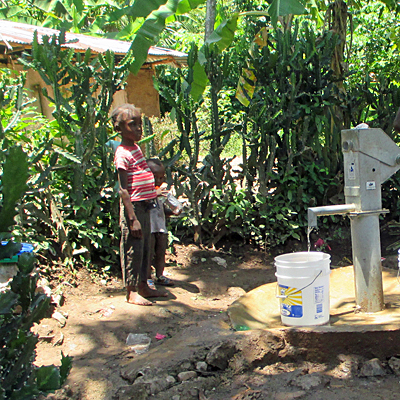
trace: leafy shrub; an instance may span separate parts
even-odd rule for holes
[[[19,271],[12,281],[10,290],[0,293],[0,379],[2,383],[0,389],[0,399],[21,400],[34,399],[39,393],[55,390],[61,387],[65,380],[71,367],[71,358],[62,356],[61,367],[51,366],[45,366],[38,368],[33,365],[35,357],[35,348],[38,341],[38,336],[30,331],[34,323],[39,323],[49,309],[50,298],[44,294],[36,293],[37,274],[34,270],[35,266],[35,257],[29,253],[22,253],[19,257],[18,267]]]
[[[43,294],[36,293],[37,273],[35,269],[35,257],[29,253],[24,253],[19,256],[18,266],[19,270],[11,283],[11,289],[0,293],[0,400],[7,399],[33,399],[41,391],[54,390],[60,388],[69,372],[71,362],[70,358],[62,356],[62,365],[60,369],[55,366],[35,368],[33,364],[38,336],[31,332],[32,326],[43,318],[49,308],[50,298]],[[28,172],[28,158],[21,147],[13,145],[12,141],[5,140],[3,135],[13,129],[14,122],[2,126],[1,133],[2,156],[6,155],[6,161],[2,164],[1,187],[0,232],[0,259],[13,257],[20,249],[22,244],[13,242],[12,230],[15,223],[16,206],[24,195],[27,188]],[[5,84],[5,80],[0,89],[0,105],[9,105],[12,101],[12,90]],[[5,107],[17,121],[19,117],[19,107]],[[21,106],[22,79],[17,86],[19,95],[16,104]]]

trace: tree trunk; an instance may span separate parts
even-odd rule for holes
[[[216,0],[207,0],[206,7],[206,11],[205,32],[205,40],[208,40],[207,39],[214,30],[215,19],[216,13]]]

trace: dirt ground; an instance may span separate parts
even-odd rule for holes
[[[391,354],[391,365],[387,359],[372,361],[374,372],[361,374],[360,370],[367,368],[371,354],[354,354],[351,348],[328,360],[318,356],[318,350],[307,354],[307,350],[289,349],[282,339],[267,332],[233,332],[226,309],[241,295],[263,284],[276,281],[273,260],[274,256],[242,244],[235,244],[225,250],[215,251],[203,250],[194,245],[177,245],[175,254],[167,254],[166,275],[175,281],[175,287],[158,287],[169,294],[167,298],[156,299],[151,307],[136,306],[125,303],[125,292],[119,279],[95,282],[85,271],[79,271],[78,287],[63,286],[64,305],[55,308],[57,318],[46,318],[34,329],[40,336],[35,364],[40,365],[60,364],[61,352],[73,357],[73,366],[64,389],[50,395],[46,399],[96,400],[155,399],[243,400],[260,399],[284,400],[299,399],[400,399],[400,372],[393,365],[400,354]],[[149,351],[143,354],[136,354],[125,342],[130,333],[147,335],[151,340]],[[332,245],[332,264],[347,266],[352,253],[348,247]],[[300,250],[292,247],[280,252]],[[150,365],[153,372],[146,381]],[[224,338],[219,346],[215,338]],[[247,354],[245,361],[237,354]]]

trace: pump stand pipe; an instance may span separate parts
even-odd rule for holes
[[[355,300],[360,312],[373,313],[378,312],[384,309],[384,301],[382,271],[379,219],[379,214],[383,213],[387,210],[378,210],[374,212],[360,212],[350,213],[352,247],[355,290]]]
[[[356,207],[355,204],[343,204],[339,205],[333,205],[316,207],[312,207],[308,208],[308,228],[317,228],[317,216],[337,215],[341,215],[350,213],[356,211]]]
[[[308,208],[308,223],[309,229],[317,227],[317,216],[344,214],[348,214],[351,222],[351,231],[355,286],[355,297],[356,303],[361,312],[373,313],[383,310],[384,305],[380,242],[379,219],[379,214],[388,212],[387,210],[357,211],[355,204],[344,204],[340,205],[314,207]]]

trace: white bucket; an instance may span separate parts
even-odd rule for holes
[[[298,252],[277,256],[275,259],[276,273],[279,291],[276,296],[280,298],[280,310],[282,323],[286,325],[295,326],[321,325],[329,322],[329,290],[330,266],[330,255],[322,252]]]

